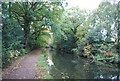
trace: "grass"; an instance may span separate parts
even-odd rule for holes
[[[38,66],[41,68],[46,68],[47,66],[46,56],[45,58],[44,55],[40,55],[39,58]]]
[[[43,55],[41,55],[39,56],[38,67],[40,71],[38,75],[38,79],[52,79],[52,77],[49,73],[48,75],[49,68],[47,64],[46,57]]]

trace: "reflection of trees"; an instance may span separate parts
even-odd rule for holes
[[[51,70],[52,74],[53,74],[55,79],[67,78],[66,79],[68,78],[68,75],[70,79],[92,79],[96,78],[96,79],[98,78],[99,79],[103,77],[103,79],[106,78],[104,79],[108,79],[117,78],[118,77],[118,73],[117,75],[118,69],[114,66],[105,64],[97,63],[90,63],[88,60],[80,58],[82,60],[76,61],[76,64],[74,64],[73,65],[71,56],[65,55],[63,56],[59,54],[57,55],[52,53],[53,63],[54,61],[55,67],[52,67]]]
[[[51,72],[53,73],[55,78],[61,78],[59,79],[64,78],[74,78],[76,73],[75,70],[75,68],[73,67],[75,67],[73,63],[71,63],[72,59],[71,56],[65,56],[53,54],[52,59],[53,57],[53,61],[55,65],[55,67],[51,68]]]

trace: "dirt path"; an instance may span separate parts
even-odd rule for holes
[[[26,57],[22,59],[19,64],[12,68],[11,71],[4,74],[2,76],[3,79],[34,79],[37,75],[38,70],[37,67],[38,56],[40,55],[40,49],[36,50],[35,50],[31,52],[30,53],[29,55],[25,56]]]

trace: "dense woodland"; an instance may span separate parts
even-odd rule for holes
[[[68,9],[64,8],[68,5],[64,1],[54,2],[51,1],[47,2],[6,2],[2,3],[2,18],[3,26],[2,37],[3,41],[2,50],[2,61],[3,67],[5,67],[11,63],[16,59],[27,54],[28,53],[32,50],[39,48],[42,48],[46,46],[51,46],[61,54],[65,54],[72,55],[78,58],[79,60],[79,57],[83,57],[97,61],[116,63],[119,63],[119,57],[120,51],[119,53],[120,41],[120,2],[116,3],[108,0],[106,1],[101,2],[97,9],[96,9],[92,11],[78,8],[79,7],[73,7]],[[53,40],[53,44],[49,45],[48,42],[49,39]],[[53,33],[53,39],[51,39],[51,37],[50,33]]]

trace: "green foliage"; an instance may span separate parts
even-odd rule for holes
[[[77,31],[79,27],[83,24],[86,16],[86,12],[83,10],[79,10],[81,9],[74,7],[76,8],[72,8],[67,10],[63,13],[61,23],[59,24],[57,34],[55,34],[55,37],[54,35],[56,42],[55,40],[57,50],[60,51],[62,51],[64,53],[70,53],[70,54],[74,52],[71,50],[77,47],[77,42],[79,38],[77,38],[81,35],[78,35]]]
[[[107,1],[105,1],[101,3],[98,8],[94,13],[93,16],[94,14],[94,19],[93,17],[94,24],[93,22],[94,26],[93,24],[94,27],[98,27],[102,28],[102,31],[100,32],[104,32],[103,36],[107,38],[103,39],[107,42],[111,41],[111,38],[117,39],[115,35],[116,33],[116,29],[115,22],[116,24],[117,11],[116,4],[113,4]]]
[[[46,57],[45,59],[44,55],[42,55],[39,57],[39,61],[38,66],[41,68],[46,68],[47,64]]]
[[[24,49],[18,50],[20,51],[16,50],[12,50],[8,48],[7,49],[5,48],[1,49],[3,50],[2,59],[2,68],[4,68],[8,66],[9,65],[14,62],[14,60],[20,57],[21,56],[23,56],[29,52]]]
[[[118,60],[118,56],[111,57],[107,57],[99,55],[98,55],[95,57],[97,61],[101,61],[112,62],[116,62],[117,64]]]
[[[3,38],[2,44],[3,42],[2,47],[3,47],[2,52],[3,52],[2,55],[3,59],[2,57],[2,66],[5,67],[9,64],[13,62],[14,60],[15,59],[19,57],[17,56],[22,56],[22,53],[26,53],[24,52],[20,52],[22,48],[23,49],[24,46],[23,41],[24,35],[22,29],[19,25],[17,21],[14,19],[9,17],[10,15],[11,14],[7,12],[7,9],[4,9],[5,5],[3,3],[3,16],[2,14],[3,18],[3,25],[2,40]]]
[[[31,50],[36,49],[42,47],[44,47],[48,45],[48,44],[47,40],[48,42],[50,37],[49,33],[45,32],[47,33],[44,32],[41,36],[37,37],[37,39],[31,38],[29,41],[29,46]],[[31,37],[32,37],[32,36],[31,35]],[[33,35],[33,37],[34,37],[34,36]]]
[[[108,1],[105,1],[101,2],[101,3],[97,9],[91,12],[88,13],[90,14],[85,16],[87,16],[87,20],[85,20],[83,24],[77,28],[77,36],[79,39],[77,42],[77,47],[74,49],[73,50],[76,54],[77,57],[82,56],[87,56],[88,58],[91,57],[94,59],[96,58],[97,60],[101,60],[111,62],[117,62],[118,60],[117,55],[118,57],[119,52],[117,51],[118,47],[116,44],[118,37],[117,38],[117,33],[118,31],[116,29],[117,26],[114,25],[118,23],[116,23],[117,13],[116,3],[112,3]]]
[[[19,27],[19,26],[16,21],[15,22],[12,18],[11,20],[7,18],[3,20],[3,47],[7,48],[12,47],[12,49],[19,49],[23,47],[23,45],[21,45],[21,44],[23,37],[23,32],[21,27]]]
[[[59,15],[63,13],[62,12],[63,10],[61,1],[57,2],[53,2],[51,1],[49,2],[13,2],[15,3],[11,2],[6,3],[6,2],[2,4],[2,11],[3,29],[3,62],[3,66],[5,66],[10,63],[15,59],[13,58],[17,58],[17,56],[22,56],[26,54],[27,52],[27,51],[42,47],[46,46],[48,43],[48,41],[47,41],[50,37],[49,33],[50,33],[51,29],[53,29],[55,24],[57,24],[60,17]],[[15,51],[19,51],[20,53],[20,54],[16,56],[17,52]],[[10,53],[12,52],[13,56],[12,58],[10,54]],[[46,31],[46,30],[50,32],[44,32]]]
[[[75,7],[65,10],[63,9],[62,0],[61,0],[57,2],[52,2],[51,0],[48,4],[48,2],[17,2],[13,3],[11,2],[2,4],[2,8],[3,32],[2,31],[3,37],[3,66],[10,63],[16,58],[19,56],[22,56],[30,50],[31,50],[49,45],[49,39],[51,38],[50,33],[53,33],[53,44],[56,48],[58,52],[73,54],[76,54],[78,58],[79,56],[84,55],[90,57],[95,57],[95,55],[98,59],[102,58],[100,59],[111,61],[116,60],[116,56],[109,57],[105,57],[101,54],[105,54],[118,53],[117,49],[119,48],[119,21],[116,19],[120,19],[117,16],[119,15],[117,11],[116,4],[108,1],[103,1],[96,10],[92,11],[92,12]],[[11,56],[12,53],[12,58]]]
[[[62,9],[61,7],[60,9],[61,5],[61,1],[59,2],[55,2],[49,1],[51,2],[18,2],[12,3],[11,10],[13,14],[13,17],[18,21],[19,25],[23,28],[24,34],[25,47],[28,49],[32,49],[35,47],[33,46],[32,48],[28,47],[33,45],[32,41],[28,41],[32,39],[34,43],[35,43],[37,39],[37,44],[38,44],[39,39],[38,41],[38,39],[42,34],[41,35],[42,31],[47,30],[55,24],[53,23],[56,23],[59,18],[59,15]],[[37,46],[34,48],[39,47]],[[60,12],[59,13],[59,14],[56,13]]]
[[[101,28],[97,28],[99,27],[92,29],[85,35],[86,40],[90,42],[88,43],[98,42],[102,42],[104,40],[101,32]]]
[[[62,37],[61,36],[60,42],[57,43],[57,49],[59,52],[68,53],[69,54],[70,53],[71,54],[72,53],[72,49],[76,47],[78,45],[76,44],[77,38],[73,36],[68,36],[67,39],[65,39]]]

